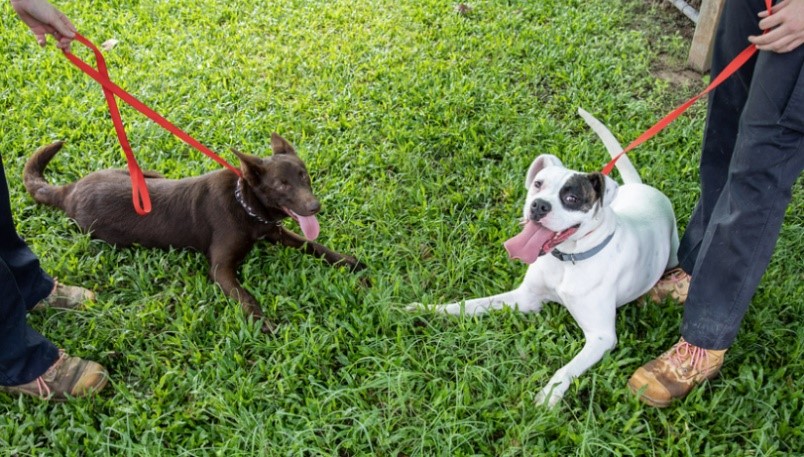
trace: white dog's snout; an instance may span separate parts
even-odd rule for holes
[[[552,205],[547,201],[543,199],[536,199],[531,203],[530,210],[530,220],[538,221],[545,216],[550,213],[552,209]]]

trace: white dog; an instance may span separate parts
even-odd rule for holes
[[[524,207],[524,227],[521,233],[504,244],[510,256],[530,265],[519,288],[502,294],[443,305],[432,305],[435,310],[450,314],[477,314],[506,306],[515,307],[524,312],[538,312],[544,302],[557,302],[565,306],[584,332],[586,342],[582,350],[568,363],[557,371],[535,399],[552,407],[563,397],[573,379],[599,361],[616,343],[615,322],[616,308],[641,296],[657,282],[664,271],[677,265],[678,235],[672,205],[668,198],[656,189],[642,183],[636,170],[625,155],[620,159],[617,166],[624,183],[621,187],[612,179],[598,172],[583,173],[566,169],[559,159],[551,155],[541,155],[532,162],[525,179],[527,197]],[[606,127],[586,111],[579,109],[579,113],[602,140],[613,158],[623,148]],[[409,309],[425,307],[415,303]]]

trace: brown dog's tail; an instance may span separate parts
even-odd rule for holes
[[[57,141],[48,145],[38,148],[26,163],[23,175],[24,184],[27,190],[37,202],[51,206],[60,207],[65,193],[69,191],[68,187],[72,187],[72,185],[62,186],[54,186],[45,181],[43,173],[47,165],[55,155],[62,148],[64,141]]]

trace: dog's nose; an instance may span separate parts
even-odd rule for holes
[[[306,204],[306,208],[309,213],[314,214],[318,213],[320,210],[321,206],[319,201],[314,199],[315,200],[310,201]]]
[[[548,214],[551,210],[551,204],[543,199],[535,199],[531,205],[530,217],[532,220],[537,221]]]

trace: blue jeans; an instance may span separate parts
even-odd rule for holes
[[[804,166],[804,45],[793,51],[782,54],[760,51],[740,70],[710,94],[700,167],[701,194],[679,246],[680,266],[692,277],[680,333],[691,344],[708,349],[726,349],[733,343],[747,309],[774,250],[786,210],[792,197],[792,189]],[[716,76],[748,43],[747,36],[760,34],[757,13],[765,9],[764,0],[730,0],[725,3],[714,44],[712,74]]]
[[[54,284],[52,279],[40,268],[38,260],[17,233],[12,217],[8,187],[1,157],[0,159],[0,385],[8,386],[23,384],[33,380],[42,374],[54,363],[58,356],[58,351],[56,347],[28,325],[26,319],[27,311],[51,292]]]

